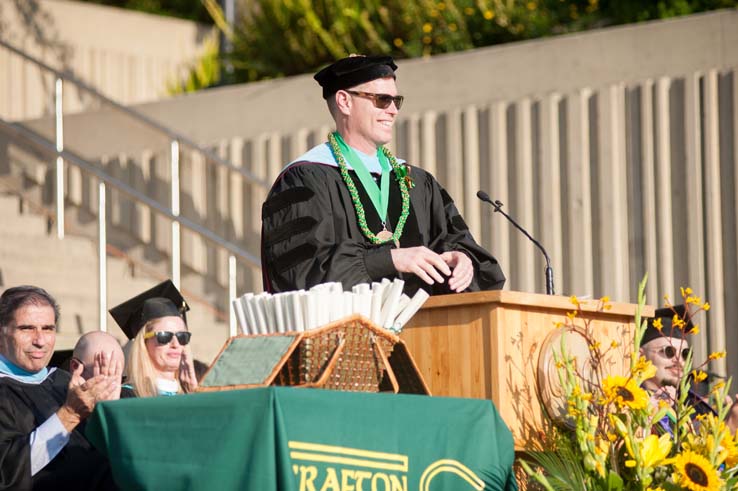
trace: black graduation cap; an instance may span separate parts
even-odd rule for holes
[[[189,310],[189,306],[171,280],[167,280],[109,310],[110,314],[129,339],[133,339],[142,327],[149,321],[163,317],[174,316],[180,317],[186,322],[185,312]]]
[[[647,327],[645,332],[641,341],[641,346],[654,339],[662,337],[672,337],[681,338],[692,330],[694,326],[690,319],[685,319],[688,310],[684,304],[656,309],[654,318],[647,319]],[[674,315],[685,321],[685,325],[681,329],[673,325],[673,321]],[[660,332],[654,325],[654,321],[661,318],[662,328]]]
[[[393,60],[390,56],[375,56],[353,55],[337,61],[319,71],[314,77],[323,89],[323,98],[326,99],[339,90],[345,89],[380,78],[389,77],[394,78],[397,67]]]

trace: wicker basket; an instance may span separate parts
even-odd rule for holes
[[[390,332],[380,328],[362,316],[354,315],[314,330],[298,333],[287,333],[281,336],[289,337],[294,340],[262,383],[233,383],[227,386],[203,386],[201,390],[220,390],[271,385],[309,387],[348,391],[375,392],[385,391],[420,394],[429,394],[427,386],[402,340]],[[239,336],[229,339],[213,364],[214,368],[234,340],[254,341],[269,336],[280,336],[272,334],[261,336]],[[232,357],[228,361],[234,371],[253,372],[248,359],[238,360],[242,365],[234,364]],[[206,383],[212,367],[203,379]]]

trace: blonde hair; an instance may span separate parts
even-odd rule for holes
[[[126,358],[126,383],[131,384],[137,397],[150,397],[159,395],[156,385],[156,381],[159,376],[159,372],[155,367],[149,355],[146,345],[145,334],[153,329],[153,324],[159,319],[155,319],[148,322],[139,331],[132,342]],[[175,373],[178,389],[177,393],[184,393],[179,380],[179,368]]]

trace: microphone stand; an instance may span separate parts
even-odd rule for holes
[[[487,194],[481,190],[477,192],[477,197],[481,200],[490,204],[494,208],[494,212],[499,212],[530,240],[537,246],[544,256],[546,263],[545,273],[546,283],[546,293],[549,295],[555,295],[554,290],[553,271],[550,263],[550,259],[546,251],[543,246],[524,229],[511,217],[506,212],[502,210],[503,204],[500,200],[496,200],[493,202]]]

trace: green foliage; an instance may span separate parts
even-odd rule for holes
[[[237,0],[236,12],[239,16],[235,26],[226,25],[218,0],[82,0],[90,2],[215,23],[231,42],[233,48],[222,61],[234,68],[221,83],[245,82],[313,72],[336,59],[355,53],[387,54],[400,59],[440,54],[611,25],[671,17],[722,8],[736,8],[738,0]]]
[[[409,58],[464,50],[509,41],[532,38],[560,31],[591,9],[587,1],[562,2],[551,0],[541,3],[531,0],[365,0],[358,2],[343,0],[258,0],[239,4],[241,16],[232,36],[233,47],[232,60],[238,80],[249,81],[315,71],[319,67],[351,53],[389,54],[398,58]]]
[[[218,43],[217,38],[212,37],[205,42],[205,51],[188,69],[184,78],[171,80],[167,82],[167,92],[171,95],[193,92],[215,85],[220,81],[220,66]]]
[[[242,0],[238,5],[239,20],[233,27],[218,22],[219,10],[216,0],[202,0],[233,44],[229,60],[234,69],[231,82],[251,81],[313,72],[322,66],[352,53],[388,54],[398,58],[409,58],[453,52],[608,25],[667,17],[738,5],[738,0],[667,0],[653,1],[631,0],[383,0]]]
[[[530,476],[548,491],[576,491],[585,490],[587,481],[586,472],[583,465],[583,461],[573,447],[571,439],[554,428],[551,440],[548,444],[550,450],[527,452],[520,463]],[[540,472],[534,471],[527,459],[532,461],[533,465],[539,468],[537,471],[546,470],[546,477]]]

